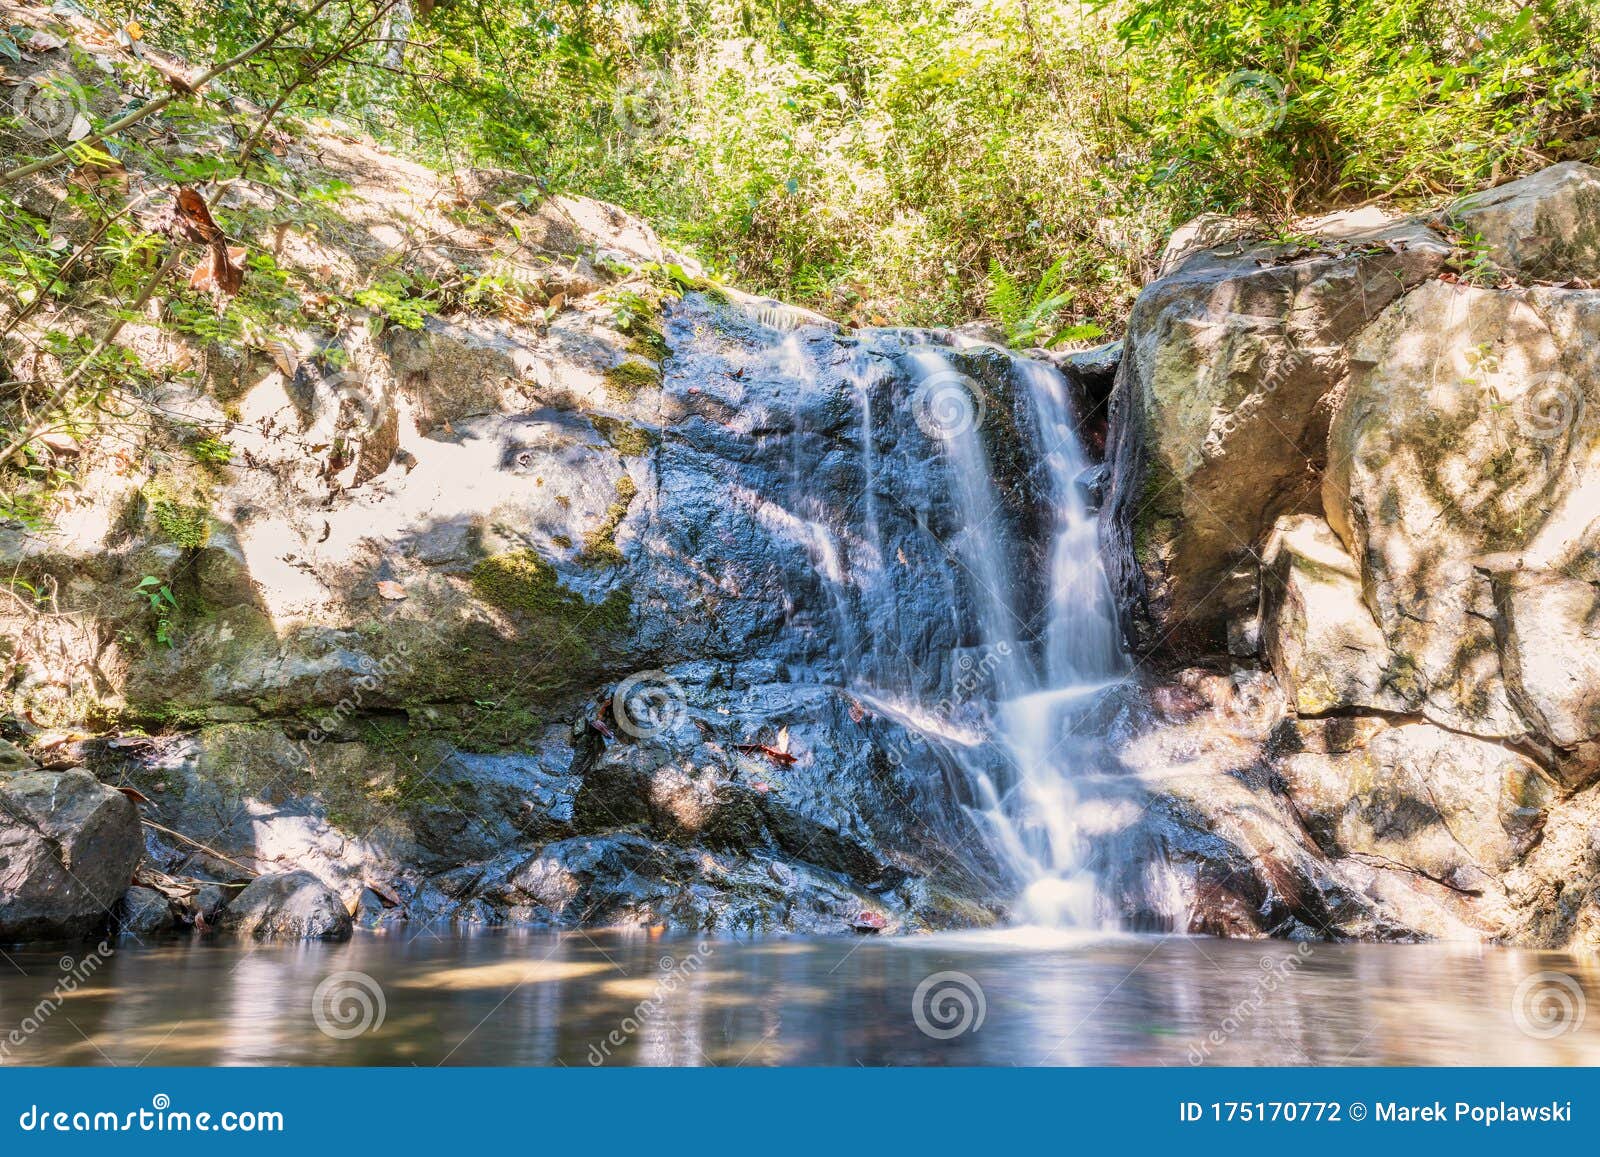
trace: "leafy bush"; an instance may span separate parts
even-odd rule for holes
[[[1600,0],[1288,0],[820,0],[510,0],[493,6],[443,0],[419,10],[401,71],[376,66],[384,45],[355,50],[308,78],[296,53],[272,53],[229,82],[264,105],[290,91],[285,115],[330,116],[359,125],[437,163],[506,165],[532,175],[535,188],[598,195],[640,212],[735,282],[863,322],[946,323],[1013,307],[1004,283],[1029,287],[1011,322],[1050,339],[1118,323],[1173,224],[1201,210],[1256,213],[1271,223],[1365,199],[1431,200],[1520,174],[1557,159],[1596,156]],[[139,18],[151,40],[210,59],[242,49],[283,13],[222,0],[119,1],[102,5],[108,15]],[[323,11],[300,39],[321,47],[370,14],[366,0],[347,0]],[[372,307],[403,326],[421,322],[416,298],[374,287]],[[14,260],[49,263],[41,236]]]

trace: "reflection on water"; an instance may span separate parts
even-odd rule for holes
[[[349,943],[250,947],[204,943],[121,947],[82,982],[64,984],[62,953],[0,953],[0,1064],[771,1065],[1600,1064],[1600,1011],[1583,1016],[1600,990],[1600,962],[1550,954],[1440,946],[1304,945],[1184,938],[1012,933],[897,940],[853,939],[731,941],[516,930],[362,936]]]

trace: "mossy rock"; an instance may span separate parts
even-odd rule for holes
[[[205,502],[178,496],[160,482],[153,482],[145,487],[143,494],[148,506],[149,516],[162,537],[187,549],[199,549],[209,542],[212,528],[209,507]]]
[[[656,388],[661,384],[661,371],[657,365],[637,357],[631,357],[604,371],[604,377],[608,388],[612,395],[622,400],[631,400],[646,390]]]
[[[589,420],[599,434],[623,457],[641,456],[647,454],[658,441],[654,434],[631,422],[602,415],[590,415]]]
[[[620,565],[624,560],[615,540],[615,533],[626,517],[630,503],[637,494],[637,486],[629,475],[622,475],[615,484],[617,499],[610,505],[600,526],[585,535],[583,561],[585,565],[594,566]]]

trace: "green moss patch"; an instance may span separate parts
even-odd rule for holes
[[[585,565],[596,566],[620,565],[624,559],[615,541],[615,534],[627,514],[629,505],[637,493],[637,486],[629,475],[624,474],[615,483],[617,500],[610,505],[600,526],[585,535],[583,561]]]
[[[211,520],[208,507],[203,503],[183,500],[157,481],[146,486],[143,493],[148,505],[151,518],[161,535],[187,549],[198,549],[206,545],[211,536]]]
[[[654,435],[632,422],[600,415],[590,415],[589,420],[597,432],[622,456],[641,456],[649,452],[656,442]]]
[[[613,396],[629,401],[645,390],[658,387],[661,380],[661,371],[657,366],[647,361],[636,358],[630,358],[605,370],[604,375],[607,386]]]

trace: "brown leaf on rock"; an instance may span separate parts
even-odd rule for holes
[[[407,593],[400,583],[390,580],[381,580],[376,583],[378,594],[386,600],[402,600],[407,598]]]
[[[267,351],[277,369],[286,377],[293,378],[298,367],[298,352],[290,342],[282,339],[273,339],[265,343]]]
[[[770,746],[761,744],[734,744],[735,750],[749,754],[759,754],[782,766],[790,766],[797,762],[797,756]]]

